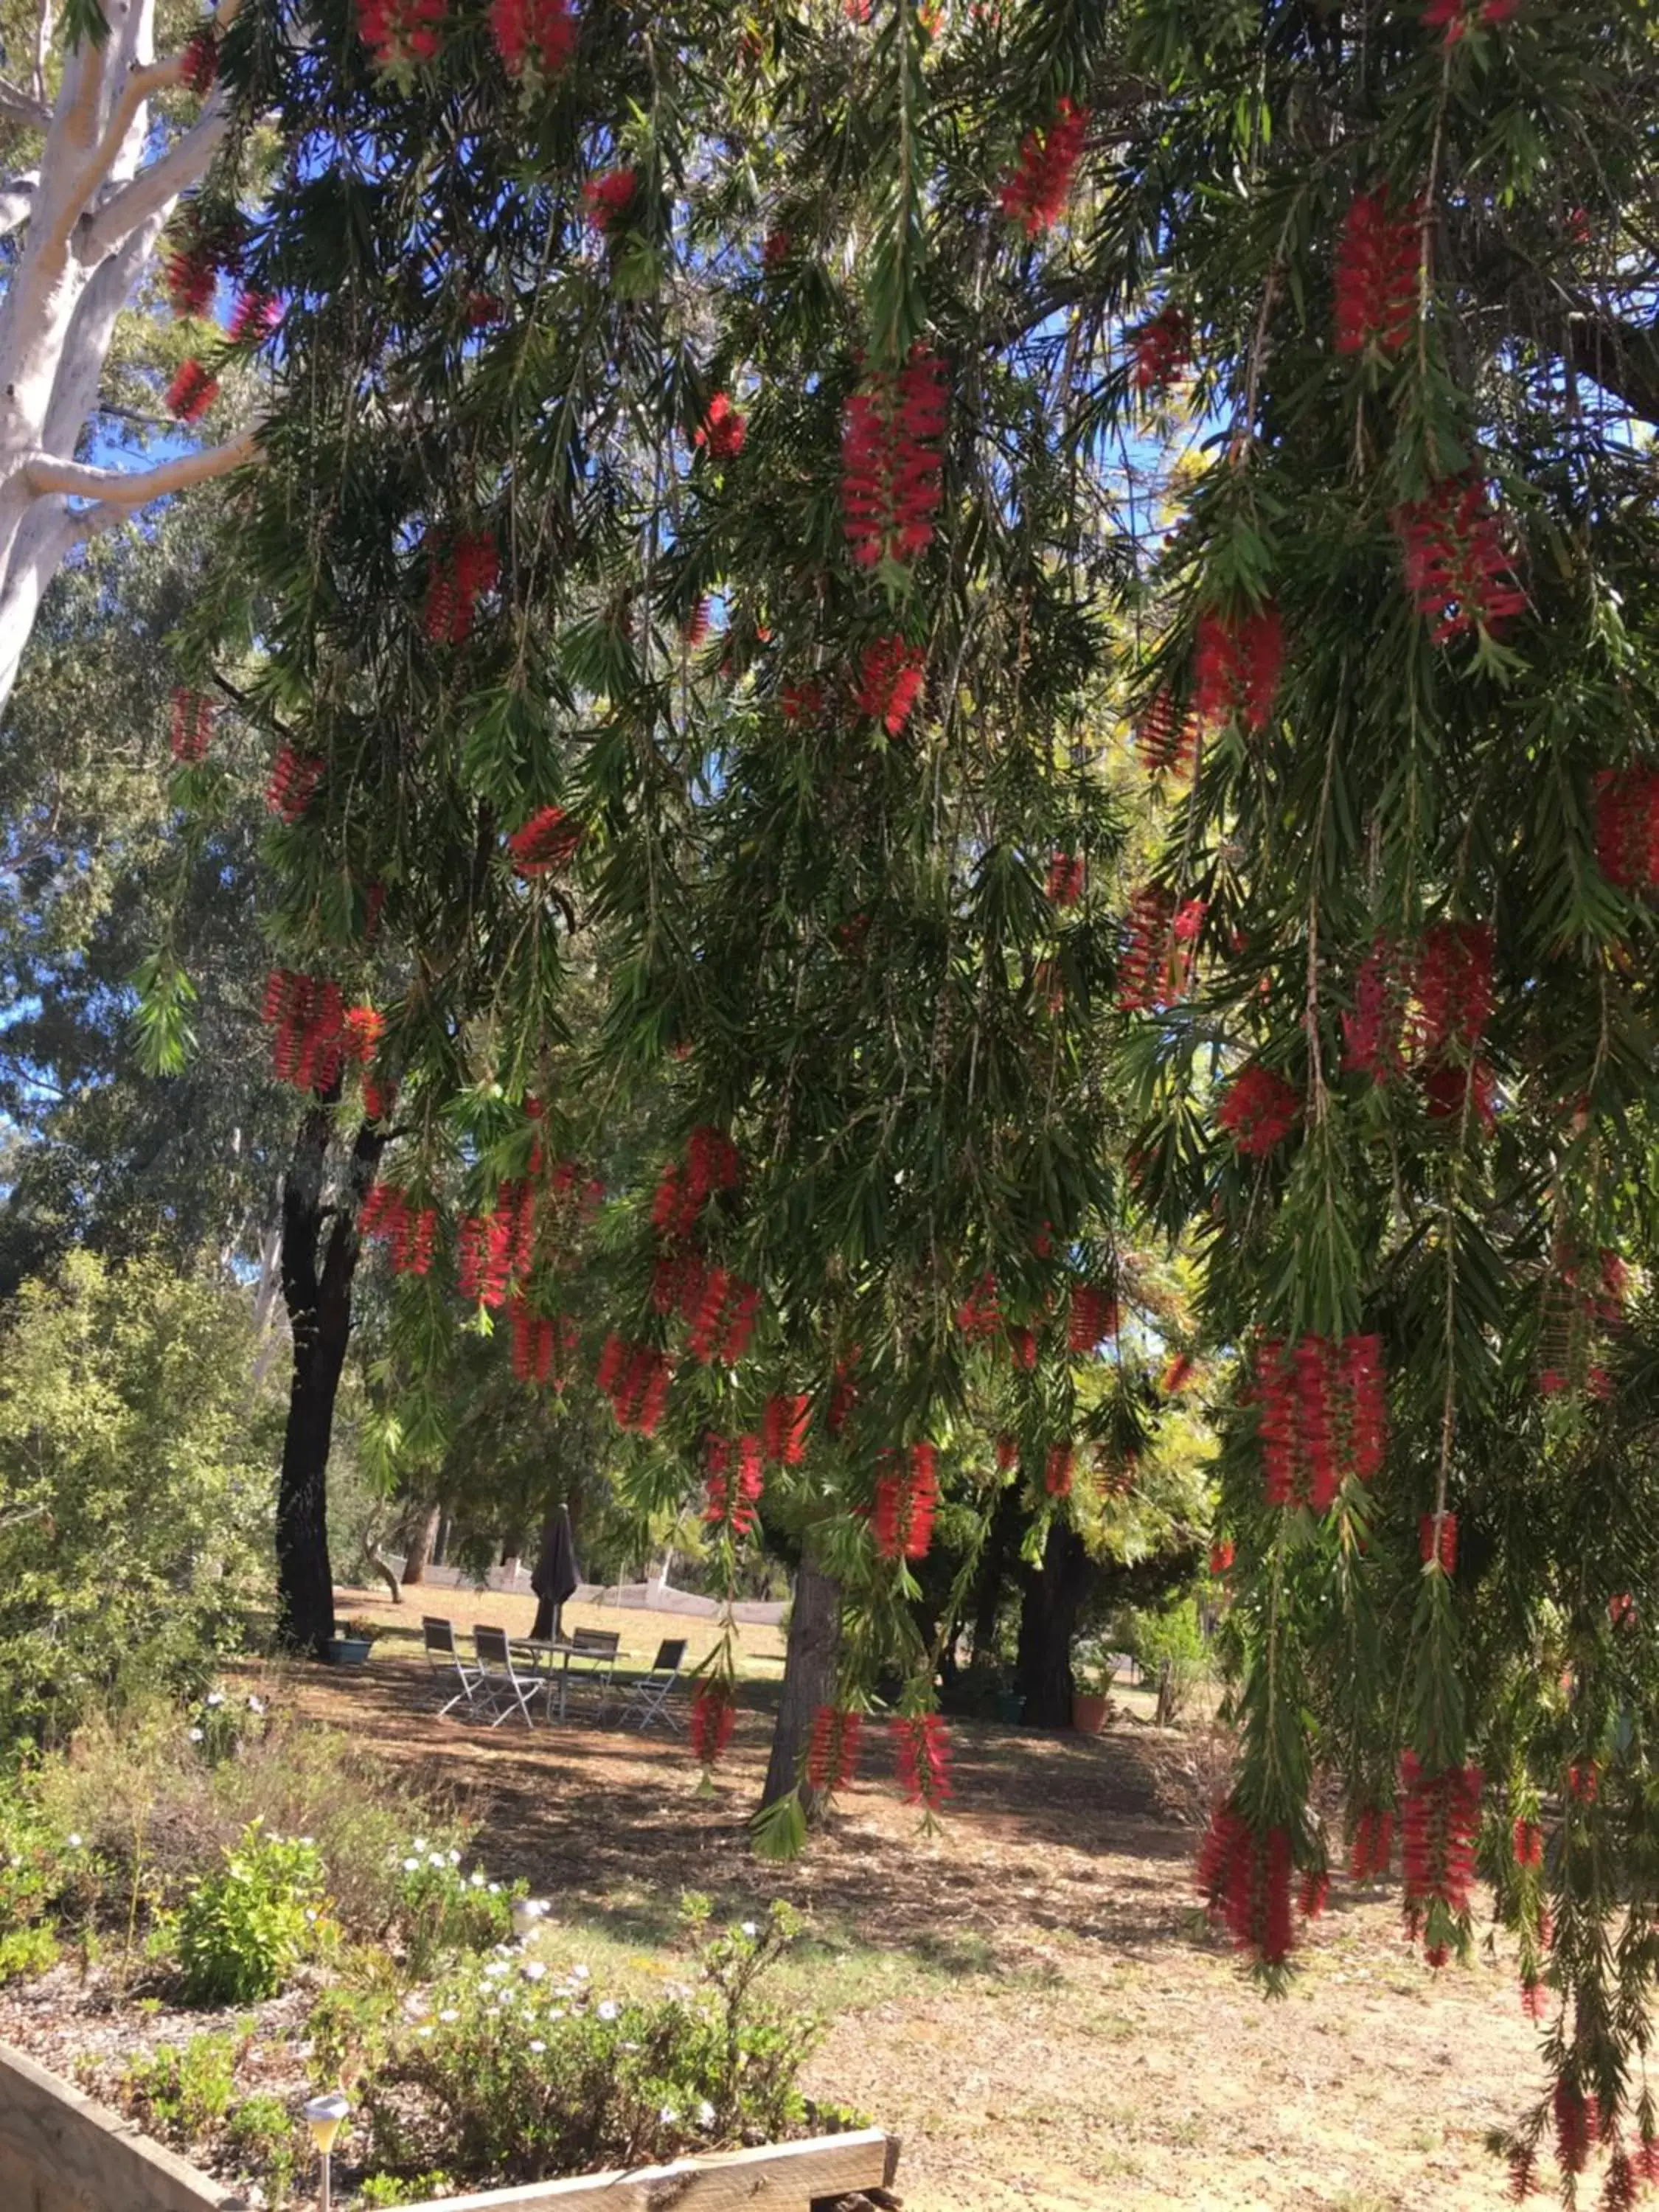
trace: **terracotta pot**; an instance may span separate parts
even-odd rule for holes
[[[1074,1732],[1087,1735],[1097,1735],[1103,1730],[1111,1708],[1111,1701],[1108,1696],[1074,1692],[1072,1699],[1072,1725]]]

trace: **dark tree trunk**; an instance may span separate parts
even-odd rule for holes
[[[374,1176],[384,1139],[366,1126],[359,1131],[338,1202],[325,1208],[322,1194],[333,1118],[329,1100],[311,1106],[302,1121],[283,1194],[282,1279],[293,1342],[293,1369],[277,1499],[276,1536],[279,1644],[289,1651],[320,1656],[333,1632],[333,1589],[326,1528],[326,1474],[336,1399],[349,1339],[352,1282],[358,1254],[357,1211]]]
[[[1029,1727],[1069,1728],[1073,1686],[1071,1650],[1079,1611],[1095,1571],[1080,1534],[1057,1519],[1050,1526],[1041,1569],[1026,1574],[1018,1638],[1018,1686],[1024,1698],[1024,1721]]]
[[[428,1565],[433,1563],[433,1551],[438,1531],[441,1509],[435,1504],[429,1508],[416,1512],[410,1523],[402,1581],[406,1587],[422,1583]]]
[[[813,1565],[810,1535],[796,1577],[780,1705],[762,1801],[762,1811],[781,1800],[795,1786],[817,1709],[834,1701],[841,1634],[841,1585]],[[810,1819],[813,1812],[813,1793],[802,1780],[802,1801]]]
[[[999,1500],[981,1560],[975,1597],[971,1636],[972,1654],[976,1660],[993,1657],[1010,1558],[1018,1543],[1024,1511],[1018,1483],[1006,1486]]]

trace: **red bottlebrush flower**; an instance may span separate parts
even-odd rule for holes
[[[896,1717],[890,1726],[897,1752],[898,1778],[908,1803],[923,1805],[930,1814],[953,1794],[950,1777],[950,1750],[945,1723],[937,1713]]]
[[[1543,1370],[1539,1376],[1538,1385],[1540,1395],[1551,1396],[1565,1393],[1568,1386],[1568,1377],[1553,1369]]]
[[[1521,2006],[1524,2015],[1531,2021],[1537,2021],[1542,2018],[1547,2007],[1547,1991],[1540,1981],[1522,1979],[1520,1984]]]
[[[496,1206],[482,1214],[465,1217],[459,1225],[458,1289],[462,1297],[493,1309],[503,1304],[511,1270],[514,1223],[511,1214]]]
[[[196,98],[204,98],[216,82],[218,65],[218,44],[212,24],[202,24],[192,33],[182,52],[180,62],[180,82]]]
[[[709,601],[704,598],[698,600],[683,625],[682,635],[688,648],[695,650],[705,641],[709,634],[711,621]]]
[[[1602,2185],[1600,2212],[1633,2212],[1642,2180],[1645,2179],[1622,2145],[1619,2143],[1610,2153]]]
[[[896,738],[903,732],[924,683],[927,655],[924,648],[909,644],[899,637],[881,637],[864,649],[854,703],[859,712],[881,722],[888,735]]]
[[[1569,1794],[1578,1802],[1587,1803],[1595,1802],[1599,1793],[1599,1768],[1595,1761],[1569,1764],[1567,1776]]]
[[[632,167],[618,167],[596,175],[584,185],[582,195],[584,215],[590,228],[602,237],[610,237],[619,228],[634,207],[640,184],[639,173]]]
[[[769,272],[775,271],[787,263],[793,251],[793,242],[792,234],[787,228],[776,228],[767,233],[763,241],[761,258],[763,267]]]
[[[395,1088],[391,1083],[366,1075],[362,1087],[362,1103],[365,1115],[371,1121],[385,1121],[391,1117],[395,1098]]]
[[[806,1434],[811,1418],[811,1398],[804,1394],[775,1395],[768,1399],[763,1413],[762,1431],[763,1452],[768,1462],[787,1466],[799,1466],[805,1457]]]
[[[815,1713],[805,1769],[807,1781],[814,1791],[826,1796],[848,1787],[855,1777],[860,1754],[863,1717],[858,1712],[822,1705]]]
[[[1015,167],[999,187],[998,200],[1003,214],[1033,239],[1054,226],[1065,213],[1071,196],[1076,168],[1085,147],[1090,112],[1064,96],[1058,101],[1054,119],[1047,127],[1029,129],[1022,139]]]
[[[1160,1389],[1165,1395],[1171,1396],[1178,1394],[1191,1377],[1195,1362],[1190,1354],[1178,1353],[1172,1356],[1166,1364],[1160,1379]]]
[[[1050,859],[1046,885],[1046,895],[1052,904],[1060,908],[1070,908],[1082,899],[1085,883],[1085,864],[1082,859],[1063,852],[1056,852]]]
[[[1195,639],[1194,672],[1194,711],[1201,726],[1223,726],[1237,719],[1248,732],[1259,734],[1267,727],[1279,685],[1284,655],[1282,626],[1277,606],[1271,601],[1237,620],[1209,608],[1200,617]]]
[[[1177,307],[1167,307],[1128,333],[1133,358],[1133,380],[1137,392],[1164,393],[1191,362],[1191,331],[1186,314]]]
[[[1231,1136],[1240,1155],[1262,1158],[1285,1139],[1299,1118],[1302,1101],[1298,1093],[1283,1076],[1257,1062],[1243,1069],[1225,1091],[1217,1111],[1218,1124]]]
[[[1202,901],[1188,901],[1177,909],[1172,891],[1150,885],[1137,891],[1130,901],[1124,946],[1119,958],[1116,1004],[1121,1012],[1160,1011],[1178,1000],[1187,987],[1193,957],[1192,947],[1201,928],[1206,908]]]
[[[1351,1454],[1353,1472],[1361,1481],[1370,1481],[1382,1467],[1387,1445],[1387,1399],[1381,1340],[1376,1334],[1362,1334],[1346,1339],[1342,1349],[1341,1387],[1347,1399]]]
[[[996,1464],[1000,1472],[1008,1473],[1018,1465],[1019,1451],[1018,1440],[1012,1434],[1004,1433],[997,1437],[995,1446]]]
[[[276,758],[266,794],[266,805],[285,823],[294,823],[305,811],[322,781],[325,764],[319,757],[297,754],[291,744],[284,744]]]
[[[878,1553],[884,1558],[921,1559],[929,1548],[937,1499],[936,1453],[930,1443],[919,1443],[911,1449],[908,1467],[902,1472],[887,1472],[878,1478],[870,1522]]]
[[[1437,1538],[1437,1516],[1431,1513],[1421,1516],[1419,1522],[1419,1556],[1425,1564],[1436,1561],[1441,1571],[1449,1577],[1455,1573],[1457,1540],[1457,1516],[1451,1511],[1439,1516],[1438,1534]]]
[[[1600,771],[1591,784],[1597,862],[1610,882],[1630,892],[1659,888],[1659,773],[1643,769]]]
[[[385,1017],[369,1005],[359,1005],[347,1009],[343,1018],[343,1047],[346,1058],[365,1066],[374,1056],[385,1030]]]
[[[731,1447],[722,1439],[712,1436],[708,1440],[708,1455],[710,1470],[707,1482],[707,1500],[703,1517],[708,1523],[726,1525],[733,1537],[740,1540],[751,1531],[758,1521],[758,1505],[764,1487],[761,1440],[747,1433],[738,1441],[738,1469],[734,1479],[730,1474]]]
[[[815,682],[784,684],[779,692],[779,707],[784,720],[792,724],[805,720],[814,720],[822,710],[823,701],[822,687]]]
[[[1489,927],[1473,923],[1441,922],[1425,930],[1418,949],[1413,983],[1419,1009],[1418,1032],[1423,1053],[1431,1056],[1455,1043],[1472,1052],[1480,1042],[1492,1011],[1493,934]]]
[[[994,1275],[988,1269],[981,1276],[955,1312],[955,1327],[971,1341],[983,1341],[1000,1334],[1003,1324]]]
[[[761,1295],[757,1286],[739,1282],[734,1285],[734,1294],[719,1347],[719,1356],[723,1364],[735,1366],[747,1352],[756,1322]]]
[[[206,412],[218,395],[219,385],[193,357],[184,363],[174,376],[165,395],[165,404],[170,413],[183,422],[194,423]]]
[[[577,40],[577,25],[568,0],[491,0],[489,16],[492,36],[507,72],[537,88],[556,76],[569,64]]]
[[[1497,1118],[1496,1079],[1491,1069],[1479,1060],[1466,1069],[1451,1061],[1443,1061],[1425,1070],[1420,1079],[1426,1111],[1431,1120],[1462,1124],[1467,1109],[1473,1117],[1474,1127],[1484,1134],[1494,1128]]]
[[[1608,1600],[1607,1616],[1611,1626],[1616,1629],[1634,1625],[1637,1620],[1637,1607],[1632,1595],[1628,1593],[1618,1593]]]
[[[513,1367],[516,1380],[538,1386],[547,1382],[551,1370],[554,1348],[554,1326],[550,1320],[533,1313],[521,1292],[514,1297],[510,1309]]]
[[[448,11],[448,0],[357,0],[358,35],[373,51],[376,66],[402,72],[435,58],[441,48]]]
[[[1192,771],[1200,731],[1194,716],[1179,712],[1170,690],[1164,687],[1154,696],[1139,725],[1135,736],[1141,763],[1150,775],[1170,774],[1183,778]]]
[[[216,282],[217,263],[211,244],[193,239],[172,252],[165,264],[164,277],[169,301],[174,313],[180,317],[205,315],[212,304]]]
[[[1046,1457],[1044,1473],[1044,1487],[1049,1496],[1064,1498],[1071,1493],[1073,1478],[1074,1455],[1071,1443],[1064,1443],[1050,1446]]]
[[[1374,351],[1386,356],[1397,356],[1404,348],[1414,326],[1419,295],[1419,218],[1414,211],[1391,214],[1385,192],[1358,194],[1347,211],[1337,253],[1334,278],[1336,349],[1343,355]]]
[[[1403,1897],[1409,1930],[1425,1933],[1427,1962],[1437,1967],[1449,1957],[1456,1923],[1467,1916],[1474,1872],[1474,1840],[1483,1778],[1479,1769],[1469,1765],[1428,1774],[1413,1753],[1407,1752],[1401,1758]]]
[[[1316,1513],[1328,1510],[1340,1483],[1335,1426],[1339,1408],[1333,1401],[1332,1346],[1323,1339],[1308,1335],[1298,1341],[1291,1354],[1296,1400],[1297,1442],[1306,1474],[1308,1502]]]
[[[1299,1910],[1305,1919],[1311,1920],[1321,1916],[1328,1902],[1330,1879],[1328,1869],[1320,1869],[1309,1870],[1304,1876],[1298,1899]]]
[[[1026,1326],[1011,1326],[1006,1332],[1006,1339],[1012,1358],[1016,1366],[1024,1371],[1032,1371],[1036,1365],[1037,1346],[1034,1331]]]
[[[283,311],[279,301],[250,286],[240,291],[232,314],[228,334],[232,344],[259,346],[270,337],[280,325]]]
[[[1213,1543],[1210,1550],[1208,1565],[1212,1577],[1218,1578],[1225,1575],[1233,1566],[1236,1556],[1235,1546],[1231,1539],[1221,1539]]]
[[[1525,594],[1515,582],[1511,562],[1504,546],[1501,518],[1491,510],[1485,485],[1478,477],[1443,479],[1425,498],[1397,510],[1393,521],[1401,549],[1406,581],[1422,618],[1431,623],[1434,643],[1442,644],[1479,628],[1496,635],[1526,605]]]
[[[1583,2172],[1587,2164],[1595,2132],[1592,2100],[1567,2079],[1560,2078],[1554,2084],[1553,2103],[1558,2162],[1564,2174],[1576,2175]]]
[[[1512,1832],[1512,1853],[1515,1864],[1521,1869],[1537,1869],[1542,1865],[1543,1832],[1539,1822],[1527,1818],[1518,1818],[1514,1821]]]
[[[837,1360],[826,1425],[830,1435],[838,1437],[844,1432],[860,1393],[855,1374],[860,1351],[855,1347],[848,1355]]]
[[[215,711],[207,697],[182,687],[174,687],[171,702],[170,748],[173,759],[185,765],[198,764],[206,757],[212,734]]]
[[[948,419],[949,392],[945,364],[919,346],[897,372],[872,374],[848,399],[842,432],[842,504],[845,532],[853,559],[860,566],[875,568],[885,560],[908,564],[930,544],[943,493],[944,442]]]
[[[1346,1069],[1366,1074],[1379,1084],[1398,1077],[1402,1071],[1401,1043],[1407,992],[1397,953],[1384,939],[1376,939],[1355,975],[1353,1011],[1342,1013]]]
[[[477,599],[492,590],[499,576],[499,556],[494,540],[486,534],[464,534],[452,541],[433,540],[428,550],[428,574],[424,608],[426,634],[434,643],[455,646],[464,643],[472,629]]]
[[[1422,19],[1425,27],[1443,31],[1443,44],[1449,48],[1459,43],[1472,28],[1496,27],[1509,20],[1517,10],[1519,0],[1429,0]]]
[[[1283,1964],[1293,1946],[1294,1929],[1291,1895],[1291,1859],[1290,1834],[1282,1827],[1272,1827],[1263,1836],[1254,1832],[1231,1805],[1217,1806],[1196,1863],[1197,1885],[1213,1917],[1225,1926],[1236,1944],[1271,1966]]]
[[[694,1755],[705,1768],[714,1766],[727,1747],[735,1726],[735,1705],[732,1687],[724,1681],[706,1680],[698,1683],[693,1692],[690,1721],[690,1744]]]
[[[1103,1340],[1116,1334],[1120,1322],[1116,1297],[1104,1288],[1078,1283],[1072,1289],[1067,1334],[1067,1350],[1078,1353],[1091,1352]]]
[[[1356,1820],[1351,1850],[1350,1873],[1357,1882],[1388,1874],[1391,1862],[1395,1815],[1391,1809],[1372,1808],[1361,1810]]]
[[[561,871],[568,866],[580,840],[582,830],[559,807],[544,807],[506,840],[514,873],[526,881]]]
[[[746,439],[746,417],[736,410],[728,394],[723,392],[714,393],[702,422],[694,433],[693,442],[697,447],[706,449],[712,458],[720,460],[735,459],[741,452]]]

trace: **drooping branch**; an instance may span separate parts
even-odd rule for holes
[[[129,512],[155,499],[179,492],[225,474],[254,456],[260,427],[256,422],[224,444],[181,456],[150,469],[130,472],[61,459],[42,453],[27,460],[21,471],[28,490],[38,495],[54,494],[93,498]]]
[[[51,121],[51,111],[44,100],[0,76],[0,114],[9,118],[38,127],[44,127]]]

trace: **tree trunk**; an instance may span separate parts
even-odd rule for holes
[[[1017,1547],[1024,1510],[1018,1482],[1009,1484],[1000,1498],[980,1566],[971,1630],[971,1650],[975,1660],[992,1659],[995,1655],[996,1631],[1000,1614],[1010,1557]]]
[[[278,1491],[276,1524],[278,1643],[289,1651],[320,1657],[333,1632],[333,1589],[326,1528],[326,1475],[335,1405],[350,1333],[352,1283],[358,1252],[356,1211],[373,1179],[384,1139],[366,1126],[360,1130],[337,1205],[325,1210],[322,1196],[333,1116],[326,1099],[307,1109],[283,1188],[282,1271],[293,1345],[292,1379]],[[320,1268],[319,1263],[325,1223],[330,1224]]]
[[[810,1534],[795,1580],[780,1705],[761,1805],[763,1812],[795,1788],[817,1709],[834,1701],[841,1635],[841,1586],[836,1580],[821,1572],[812,1562]],[[813,1812],[813,1793],[802,1778],[801,1800],[810,1819]]]
[[[1027,1572],[1018,1637],[1018,1686],[1025,1699],[1024,1721],[1032,1727],[1069,1728],[1073,1686],[1071,1650],[1081,1604],[1088,1591],[1093,1571],[1080,1534],[1057,1519],[1050,1525],[1041,1570]]]
[[[435,1504],[416,1515],[410,1525],[402,1581],[405,1587],[422,1583],[428,1565],[433,1563],[434,1548],[438,1534],[441,1509]]]

